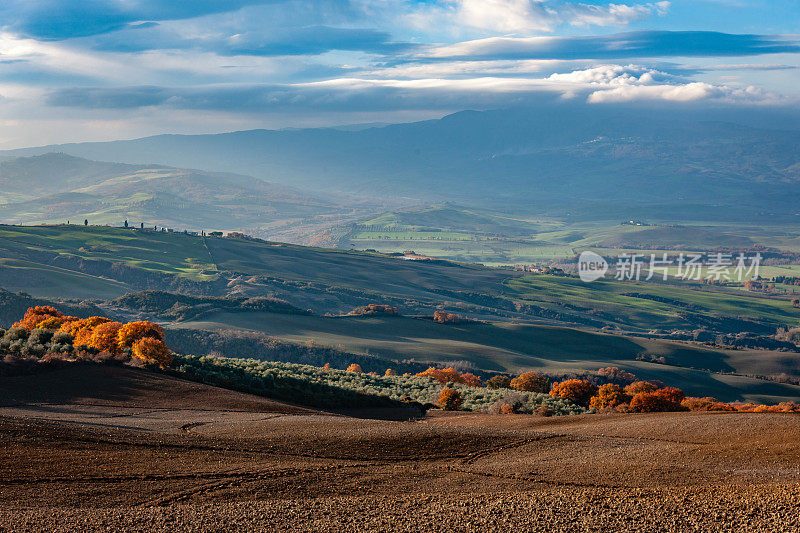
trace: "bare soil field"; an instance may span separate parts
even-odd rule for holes
[[[66,368],[40,375],[0,379],[0,531],[259,531],[800,531],[800,417],[788,414],[702,413],[619,414],[545,418],[526,415],[492,415],[433,412],[423,419],[392,421],[317,411],[132,369],[101,367],[86,369]]]

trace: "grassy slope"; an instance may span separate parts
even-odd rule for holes
[[[567,328],[507,323],[470,324],[457,326],[436,324],[431,321],[409,318],[292,316],[275,314],[241,314],[219,313],[205,317],[204,321],[182,323],[181,327],[211,328],[232,327],[256,330],[293,342],[313,341],[325,345],[342,347],[348,351],[378,355],[390,358],[445,362],[458,360],[471,362],[481,369],[516,372],[532,368],[555,372],[574,372],[614,365],[628,370],[643,378],[660,380],[683,388],[690,394],[713,395],[726,400],[742,399],[768,401],[800,398],[800,387],[765,382],[749,378],[716,374],[708,371],[756,374],[772,374],[784,372],[800,376],[800,355],[780,352],[710,350],[694,344],[614,336]],[[664,356],[670,363],[694,367],[699,370],[636,361],[636,355],[642,353]]]
[[[76,256],[86,259],[97,259],[124,263],[129,266],[154,271],[183,276],[197,280],[210,279],[214,274],[215,267],[201,238],[178,233],[144,232],[109,227],[93,226],[21,226],[0,226],[0,252],[9,257],[24,257],[27,250],[39,250]]]
[[[538,305],[557,309],[565,303],[577,306],[590,306],[617,317],[620,322],[631,327],[665,329],[686,326],[686,322],[677,315],[683,312],[699,313],[719,317],[742,317],[761,320],[773,326],[797,323],[800,319],[800,309],[794,308],[787,299],[768,298],[763,295],[739,290],[687,284],[665,284],[642,282],[618,282],[611,280],[602,280],[587,284],[576,278],[537,275],[511,279],[506,282],[509,294]],[[625,295],[635,293],[668,300],[663,302]]]

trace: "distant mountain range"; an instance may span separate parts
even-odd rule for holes
[[[69,144],[4,152],[5,157],[59,152],[92,159],[133,164],[146,163],[250,175],[274,183],[311,190],[387,198],[407,198],[421,203],[446,200],[504,210],[526,210],[597,218],[635,215],[639,209],[676,219],[723,218],[749,219],[755,215],[794,218],[800,197],[800,131],[767,129],[721,121],[687,112],[648,111],[590,106],[578,108],[555,105],[551,108],[460,112],[437,120],[351,130],[330,128],[274,131],[256,130],[210,135],[162,135],[127,141]]]

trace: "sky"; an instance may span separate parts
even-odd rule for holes
[[[381,122],[403,122],[439,117],[454,111],[538,104],[553,99],[583,105],[717,106],[725,108],[797,108],[800,101],[800,0],[672,0],[668,1],[458,0],[3,0],[0,4],[0,149],[78,141],[118,139],[165,133],[208,133],[258,128],[308,127]]]

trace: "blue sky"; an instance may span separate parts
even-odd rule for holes
[[[800,0],[673,0],[669,1],[455,0],[5,0],[0,5],[0,147],[7,148],[70,141],[115,139],[170,132],[187,133],[376,122],[394,122],[436,117],[455,111],[542,103],[553,98],[595,105],[797,106],[800,95]]]

